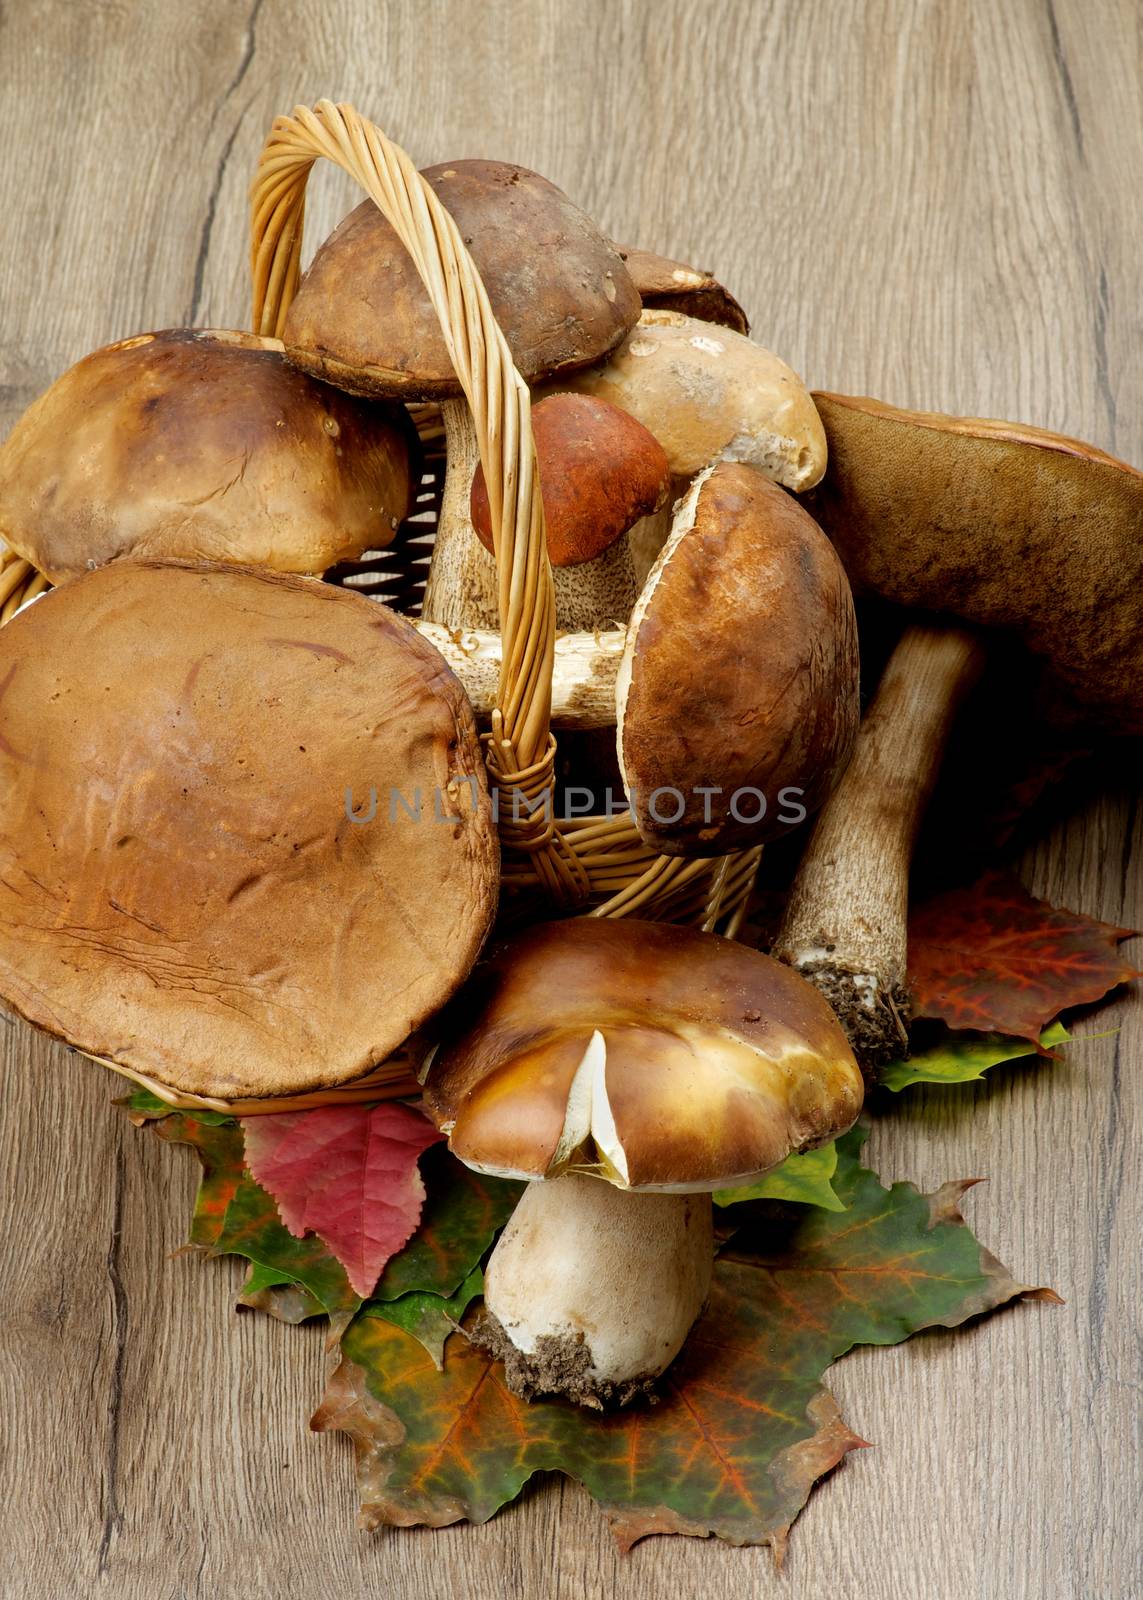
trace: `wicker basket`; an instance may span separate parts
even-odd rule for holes
[[[556,741],[549,728],[556,616],[530,421],[530,393],[516,369],[473,262],[452,219],[406,154],[349,106],[323,101],[276,120],[260,157],[251,191],[251,256],[255,332],[278,338],[300,277],[306,184],[315,160],[323,156],[348,172],[386,216],[411,256],[436,311],[453,364],[471,409],[489,494],[498,577],[502,643],[499,689],[484,747],[490,782],[497,793],[505,901],[513,920],[561,913],[688,922],[733,936],[738,932],[758,868],[760,848],[706,861],[663,856],[643,844],[629,816],[588,816],[562,821],[542,799],[555,793]],[[326,575],[414,615],[419,607],[443,478],[443,440],[435,407],[412,408],[424,448],[425,470],[413,512],[389,548]],[[250,1112],[410,1092],[409,1064],[393,1062],[346,1088],[284,1101],[232,1104],[174,1095],[151,1081],[145,1085],[173,1104]],[[0,559],[0,624],[48,585],[27,562],[7,552]]]

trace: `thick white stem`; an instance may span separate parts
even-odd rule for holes
[[[819,816],[793,884],[773,954],[803,972],[831,1001],[864,1069],[870,1069],[908,1050],[907,927],[909,871],[916,836],[935,782],[953,719],[983,665],[984,651],[977,637],[959,629],[907,628],[892,655],[862,726],[851,764]]]
[[[557,635],[555,647],[551,722],[554,728],[586,730],[616,727],[616,681],[626,639],[625,628],[606,632]],[[449,629],[439,624],[418,622],[417,629],[441,654],[463,685],[479,721],[487,720],[495,704],[501,660],[501,636],[490,629]]]
[[[529,1184],[491,1257],[485,1275],[486,1343],[504,1358],[509,1386],[526,1397],[539,1393],[561,1393],[584,1405],[629,1400],[663,1372],[680,1350],[708,1295],[713,1261],[712,1205],[708,1194],[667,1194],[620,1190],[602,1179],[569,1173],[558,1178]]]

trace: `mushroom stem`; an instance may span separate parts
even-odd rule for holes
[[[852,761],[820,815],[794,881],[773,953],[813,982],[830,1001],[867,1076],[882,1063],[907,1052],[910,1009],[907,985],[907,920],[909,869],[914,844],[958,707],[978,677],[985,651],[976,636],[962,630],[911,626],[898,643],[863,722]]]
[[[608,1402],[625,1403],[647,1388],[678,1354],[708,1295],[714,1254],[711,1202],[708,1193],[676,1194],[623,1190],[591,1176],[572,1173],[529,1184],[491,1257],[485,1275],[485,1318],[477,1338],[504,1361],[509,1388],[527,1399],[538,1393],[557,1393],[598,1409]]]
[[[558,635],[555,644],[551,721],[555,729],[613,729],[616,724],[616,680],[627,636],[624,628],[598,633],[584,632]],[[502,643],[500,634],[492,629],[449,628],[437,623],[421,621],[416,624],[418,632],[438,650],[462,684],[478,719],[487,720],[494,708],[498,691]]]
[[[478,443],[469,405],[465,399],[446,399],[440,404],[446,442],[446,476],[422,609],[422,619],[451,628],[497,628],[499,624],[498,583],[494,558],[483,548],[471,524],[470,509],[472,482],[480,460]]]

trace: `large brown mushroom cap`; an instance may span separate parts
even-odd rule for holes
[[[179,1090],[231,1099],[293,1093],[354,1079],[383,1059],[447,999],[469,970],[495,914],[498,853],[473,718],[456,679],[409,623],[375,603],[336,587],[247,569],[123,561],[80,578],[33,604],[0,632],[0,996],[24,1017],[91,1055],[140,1070]],[[347,806],[368,817],[371,786],[377,795],[373,821],[350,821]]]
[[[1143,473],[1089,445],[1025,425],[900,410],[873,399],[821,393],[815,397],[829,439],[830,471],[814,497],[813,511],[840,554],[856,590],[979,626],[1005,630],[1047,664],[1054,708],[1116,733],[1143,734]]]
[[[125,556],[223,561],[318,575],[337,562],[389,544],[410,503],[410,423],[401,410],[360,404],[288,366],[278,342],[246,334],[178,329],[127,339],[93,352],[66,372],[23,416],[0,451],[0,537],[56,583]]]
[[[620,341],[638,318],[641,303],[621,258],[588,217],[552,183],[526,168],[498,161],[464,160],[430,167],[422,173],[455,220],[475,262],[518,369],[528,383],[596,361]],[[352,211],[318,251],[291,304],[283,333],[290,360],[350,392],[426,400],[458,396],[461,392],[434,310],[420,277],[392,227],[371,200]]]
[[[623,1187],[706,1191],[748,1180],[797,1151],[829,1141],[851,1125],[862,1106],[862,1078],[843,1034],[827,1003],[803,978],[746,946],[681,927],[627,921],[578,919],[544,925],[516,936],[481,963],[447,1015],[445,1038],[433,1061],[425,1087],[426,1105],[457,1156],[472,1167],[534,1179],[591,1171]]]
[[[832,546],[805,510],[754,467],[724,461],[701,476],[677,511],[673,530],[640,596],[631,620],[617,685],[618,747],[621,768],[641,836],[663,853],[704,856],[761,843],[782,833],[801,808],[814,812],[830,792],[851,755],[860,716],[857,629],[849,583]]]
[[[548,553],[553,567],[575,566],[598,558],[638,521],[663,506],[670,488],[670,472],[666,454],[653,436],[631,415],[596,397],[569,393],[550,395],[532,408],[531,417],[545,513]],[[494,553],[487,487],[481,465],[473,478],[471,512],[473,527],[485,550]]]

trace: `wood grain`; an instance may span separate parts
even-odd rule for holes
[[[1142,464],[1143,12],[1130,0],[592,0],[251,0],[9,0],[0,12],[0,122],[5,249],[0,254],[0,428],[74,358],[112,337],[177,323],[242,324],[246,315],[243,191],[272,115],[323,94],[354,101],[424,162],[478,153],[520,160],[559,182],[615,235],[717,269],[750,311],[756,331],[816,386],[877,394],[898,404],[1016,417],[1082,436]],[[0,1592],[31,1600],[353,1596],[738,1597],[745,1593],[869,1600],[1137,1600],[1143,1592],[1141,1401],[1143,1006],[1137,996],[1099,1013],[1060,1066],[1006,1068],[988,1087],[912,1094],[873,1133],[872,1154],[883,1173],[933,1185],[949,1175],[989,1174],[967,1203],[978,1232],[1018,1275],[1059,1288],[1065,1309],[1017,1308],[971,1329],[848,1357],[830,1377],[851,1424],[872,1441],[814,1496],[778,1578],[766,1553],[658,1538],[620,1561],[585,1493],[553,1479],[484,1528],[356,1535],[348,1448],[305,1429],[321,1380],[321,1337],[232,1312],[237,1269],[177,1257],[195,1185],[191,1157],[136,1134],[111,1107],[108,1078],[16,1024],[0,1024],[5,1096],[0,1135]],[[1113,922],[1143,922],[1143,837],[1130,774],[1102,773],[1020,862],[1033,890]],[[311,244],[351,202],[349,189],[327,173],[314,186]]]

